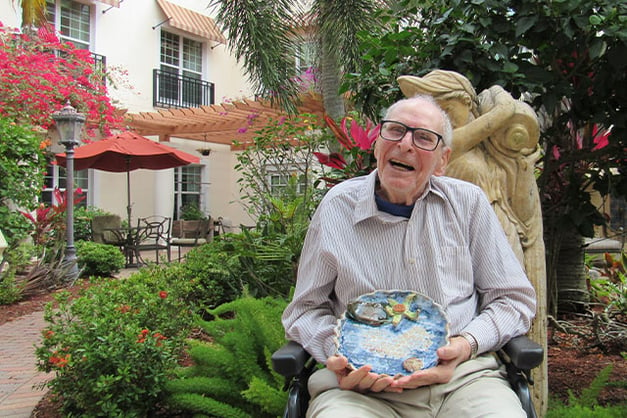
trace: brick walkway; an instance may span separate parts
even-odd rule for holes
[[[0,326],[0,418],[29,418],[34,408],[45,394],[45,390],[37,388],[52,375],[36,371],[35,345],[41,341],[41,331],[45,326],[42,310],[22,317],[4,324]]]
[[[38,311],[8,322],[0,326],[0,418],[30,418],[33,410],[37,405],[46,392],[45,388],[41,390],[40,384],[53,377],[53,373],[48,374],[37,371],[37,360],[35,354],[35,345],[41,342],[41,330],[45,329],[46,323],[43,318],[44,312]],[[116,277],[123,278],[133,273],[137,269],[123,269]]]
[[[42,337],[41,332],[47,325],[43,318],[44,312],[39,311],[8,322],[0,326],[0,418],[30,418],[33,410],[47,391],[40,388],[40,384],[53,377],[53,373],[48,374],[37,371],[37,360],[35,354],[35,345],[40,343]],[[121,279],[137,271],[136,268],[124,269],[116,276]],[[176,260],[177,254],[173,254],[173,260]],[[189,249],[185,248],[182,252],[186,253]],[[151,259],[150,253],[145,259]]]

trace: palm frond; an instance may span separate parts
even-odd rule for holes
[[[242,61],[245,71],[259,92],[265,92],[284,109],[291,113],[295,113],[298,96],[298,87],[292,79],[294,68],[294,47],[291,40],[293,37],[290,25],[293,9],[291,0],[229,0],[227,1],[216,1],[211,4],[218,7],[217,20],[226,33],[229,47],[233,52],[237,59]]]

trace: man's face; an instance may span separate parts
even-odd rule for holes
[[[412,134],[408,131],[400,141],[389,141],[379,137],[375,143],[374,154],[377,160],[378,175],[380,183],[379,194],[385,199],[392,203],[409,205],[414,203],[423,192],[429,180],[432,175],[443,175],[451,150],[444,147],[442,140],[434,151],[426,151],[414,146],[412,140]],[[388,115],[386,119],[400,122],[410,127],[417,128],[425,128],[433,131],[442,134],[443,122],[441,112],[432,104],[422,100],[413,100],[401,104]]]

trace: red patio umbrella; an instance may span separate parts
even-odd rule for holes
[[[89,168],[112,172],[127,172],[127,211],[129,226],[131,226],[131,210],[130,171],[138,169],[148,169],[157,170],[177,167],[193,163],[199,163],[200,159],[195,156],[154,141],[129,131],[125,131],[114,136],[76,148],[74,156],[74,170],[81,170]],[[66,153],[56,154],[56,160],[59,165],[66,167]]]

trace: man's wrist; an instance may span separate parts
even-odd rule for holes
[[[467,332],[463,332],[458,335],[463,338],[469,343],[471,350],[469,359],[473,359],[477,357],[478,351],[478,345],[477,341],[472,334],[471,334]]]

